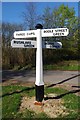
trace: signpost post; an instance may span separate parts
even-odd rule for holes
[[[35,84],[36,96],[36,100],[34,104],[37,105],[37,104],[40,105],[42,104],[42,101],[44,97],[44,88],[43,75],[43,66],[42,53],[42,40],[41,29],[44,27],[42,25],[38,24],[36,25],[37,33],[37,45],[36,58],[36,80]]]
[[[44,41],[42,41],[42,37],[50,37],[63,36],[67,36],[69,34],[69,30],[67,28],[63,28],[47,29],[41,29],[44,27],[40,24],[37,24],[36,27],[37,30],[22,31],[18,31],[14,32],[14,38],[37,38],[37,41],[31,40],[25,40],[13,39],[11,42],[11,46],[14,48],[37,48],[36,51],[36,74],[35,89],[35,93],[36,99],[34,104],[37,105],[42,105],[42,101],[44,97],[44,88],[43,73],[43,67],[42,52],[42,48],[54,49],[58,49],[62,48],[62,43],[60,42]]]

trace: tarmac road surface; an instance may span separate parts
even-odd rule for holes
[[[46,70],[48,71],[44,71],[44,83],[47,84],[60,84],[65,83],[79,86],[80,84],[79,79],[80,81],[80,72],[78,71],[58,71],[60,70],[54,71],[50,71]],[[5,81],[12,80],[16,80],[22,82],[27,82],[25,83],[30,82],[35,82],[36,78],[36,74],[35,70],[25,70],[23,71],[2,71],[2,81],[4,82]]]

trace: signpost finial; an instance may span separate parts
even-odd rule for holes
[[[43,26],[39,23],[34,27],[37,29],[43,29]]]

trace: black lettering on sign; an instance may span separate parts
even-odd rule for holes
[[[53,33],[53,30],[44,30],[44,33]]]
[[[64,37],[64,33],[53,33],[53,36],[62,36],[63,35]]]
[[[53,47],[58,48],[60,47],[55,45],[55,46]]]
[[[55,28],[55,32],[67,32],[67,29],[58,29],[56,30]]]
[[[54,43],[50,42],[49,43],[50,45],[54,45]]]
[[[14,44],[24,44],[24,41],[14,41]]]
[[[35,33],[33,32],[29,33],[26,34],[28,35],[35,35]]]
[[[32,41],[26,41],[25,44],[29,44],[30,46],[31,42]]]
[[[24,47],[28,47],[31,48],[35,46],[31,44],[32,45],[24,44]]]
[[[61,34],[64,35],[64,33]]]
[[[54,45],[54,42],[45,42],[45,45]]]
[[[25,36],[25,33],[16,33],[16,36]]]

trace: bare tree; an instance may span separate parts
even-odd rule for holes
[[[37,7],[35,2],[28,2],[30,3],[26,3],[26,8],[22,15],[24,22],[24,27],[30,29],[34,29],[35,27],[35,26],[39,20],[40,18],[37,13]]]
[[[42,17],[43,23],[44,28],[51,28],[52,26],[52,19],[53,17],[51,9],[48,5],[44,10]]]
[[[2,41],[4,45],[11,46],[10,43],[13,38],[13,33],[16,31],[24,29],[23,28],[21,24],[20,25],[18,24],[4,23],[2,23],[2,35],[3,41]]]

